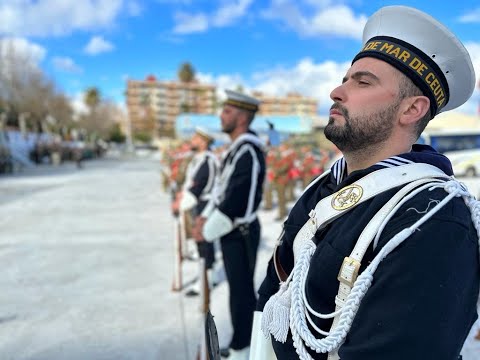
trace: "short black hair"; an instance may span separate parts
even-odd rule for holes
[[[416,86],[411,79],[402,73],[400,73],[399,90],[398,98],[400,101],[406,98],[416,96],[425,96],[418,86]],[[432,118],[431,108],[429,108],[427,112],[416,124],[415,128],[415,132],[416,140],[418,139]]]

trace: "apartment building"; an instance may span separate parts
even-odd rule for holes
[[[128,80],[127,84],[126,97],[129,118],[131,123],[132,133],[134,137],[140,134],[146,134],[153,139],[163,136],[174,136],[175,121],[178,115],[182,113],[214,114],[217,106],[215,92],[215,86],[193,82],[186,83],[171,81],[158,81],[153,75],[149,75],[145,80]]]
[[[255,91],[251,94],[262,102],[260,106],[258,114],[261,115],[288,115],[311,116],[316,116],[318,111],[318,102],[315,98],[306,97],[298,93],[288,93],[285,97],[274,96],[270,96],[258,91]]]

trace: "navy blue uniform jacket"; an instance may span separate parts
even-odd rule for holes
[[[476,306],[479,289],[479,271],[478,238],[468,209],[460,197],[451,201],[381,262],[374,275],[373,283],[363,299],[344,344],[339,348],[340,360],[456,360],[470,329],[477,317]],[[385,192],[361,204],[315,234],[317,248],[312,258],[306,282],[306,296],[314,310],[330,314],[335,308],[334,299],[338,290],[337,276],[344,258],[350,254],[359,236],[372,217],[396,192],[397,188]],[[292,244],[296,234],[308,218],[309,211],[314,208],[318,201],[377,169],[383,167],[377,164],[367,169],[356,171],[339,180],[332,173],[307,190],[296,203],[284,225],[284,233],[278,251],[281,264],[288,275],[294,266]],[[371,245],[362,262],[361,272],[391,237],[415,222],[430,208],[447,195],[445,190],[437,189],[432,191],[424,191],[403,205],[384,229],[375,251]],[[431,147],[414,145],[413,152],[398,156],[409,161],[430,163],[440,168],[448,174],[452,173],[451,166],[447,158],[437,153]],[[258,310],[262,310],[266,302],[278,289],[279,282],[271,259],[266,276],[259,290]],[[272,340],[278,360],[298,359],[290,334],[285,345]],[[317,326],[326,331],[330,329],[331,321],[314,318]],[[327,355],[311,352],[313,359],[327,359]],[[322,336],[312,330],[318,339]]]

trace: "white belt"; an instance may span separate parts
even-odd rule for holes
[[[257,214],[255,213],[251,214],[251,215],[240,218],[235,218],[233,223],[235,227],[246,224],[249,224],[253,222],[257,219]]]
[[[204,194],[200,196],[200,200],[204,201],[208,201],[213,198],[212,197],[212,196],[209,192],[208,194]]]

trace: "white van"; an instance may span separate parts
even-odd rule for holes
[[[452,164],[455,177],[473,177],[480,176],[480,149],[473,149],[471,150],[453,151],[449,152],[445,152],[444,155],[448,157]]]

